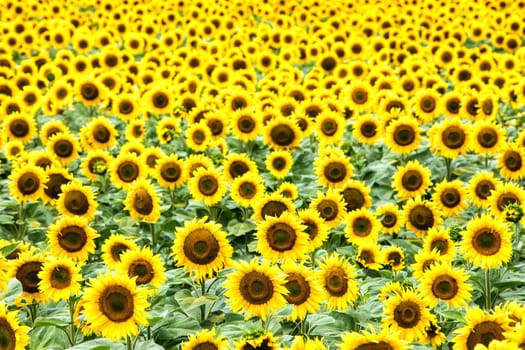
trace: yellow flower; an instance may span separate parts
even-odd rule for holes
[[[346,258],[341,257],[336,253],[334,253],[329,256],[319,263],[320,270],[318,273],[318,277],[323,287],[325,296],[323,299],[327,301],[327,306],[328,310],[347,310],[348,306],[353,304],[357,299],[359,291],[357,284],[355,280],[356,275],[353,268]]]
[[[226,290],[225,294],[228,303],[233,311],[237,312],[246,313],[245,320],[254,316],[259,317],[264,320],[272,313],[283,307],[286,303],[285,295],[289,293],[285,285],[286,281],[281,271],[277,266],[265,261],[259,263],[257,259],[254,259],[249,262],[243,261],[234,264],[234,270],[227,275],[227,280],[222,284]]]
[[[355,139],[357,139],[359,142],[372,145],[376,143],[381,136],[380,127],[380,122],[379,118],[369,114],[365,114],[357,117],[353,126],[352,133]]]
[[[460,180],[456,180],[450,181],[444,180],[435,186],[432,196],[432,200],[442,215],[446,217],[459,214],[467,207],[466,198],[466,191],[463,187],[463,182]]]
[[[79,181],[72,181],[61,186],[62,192],[57,199],[56,204],[58,212],[66,216],[79,216],[87,218],[88,220],[92,220],[95,216],[98,205],[95,199],[95,196],[90,187],[84,186]]]
[[[66,301],[69,300],[70,296],[80,294],[80,283],[83,279],[80,273],[80,268],[76,265],[67,257],[60,257],[62,258],[49,259],[45,261],[42,268],[38,274],[39,281],[38,288],[45,294],[47,299],[51,299],[55,302],[62,300]]]
[[[489,120],[483,120],[475,122],[472,127],[470,148],[476,153],[482,155],[490,155],[499,153],[504,148],[506,143],[505,139],[506,135],[505,130],[502,126]]]
[[[79,262],[84,262],[88,259],[88,255],[95,251],[95,244],[94,239],[100,235],[94,229],[88,226],[88,221],[85,217],[73,216],[66,216],[49,226],[47,236],[51,252],[54,256],[70,259]]]
[[[314,314],[320,309],[320,305],[323,299],[323,289],[315,273],[303,265],[292,262],[287,262],[282,265],[283,272],[287,275],[285,285],[289,293],[285,297],[287,302],[292,305],[293,309],[289,319],[294,320],[299,319],[304,320],[308,313]]]
[[[441,224],[442,220],[432,203],[418,198],[417,199],[409,199],[403,208],[404,221],[407,229],[414,231],[417,235],[421,237],[427,234],[428,230]]]
[[[18,318],[18,311],[8,311],[8,305],[2,301],[0,304],[0,333],[2,341],[2,347],[6,349],[19,350],[24,350],[29,343],[30,339],[28,334],[30,330],[30,327],[20,325]]]
[[[262,129],[262,122],[259,114],[248,109],[240,109],[233,112],[230,118],[229,122],[231,129],[232,134],[240,140],[246,142],[253,140],[261,133]]]
[[[138,245],[133,241],[120,234],[113,234],[106,239],[103,244],[101,248],[102,255],[102,259],[108,267],[116,269],[120,263],[122,254],[127,251],[135,251],[139,249]]]
[[[197,350],[203,348],[208,348],[218,350],[229,350],[229,345],[227,341],[224,336],[217,335],[215,329],[213,328],[210,330],[205,329],[188,337],[188,340],[181,344],[183,350]]]
[[[467,124],[462,123],[459,118],[453,118],[447,119],[433,125],[427,134],[430,144],[432,152],[443,156],[450,159],[454,159],[461,155],[465,154],[470,144],[470,129]]]
[[[501,175],[510,180],[519,180],[525,176],[525,151],[517,146],[507,146],[499,156],[497,166],[500,170]]]
[[[325,156],[320,156],[314,161],[315,173],[318,177],[318,181],[321,185],[333,188],[339,188],[348,181],[353,174],[352,166],[348,157],[343,154],[332,153]]]
[[[386,234],[395,234],[399,233],[400,227],[404,225],[403,220],[402,213],[396,204],[389,203],[378,207],[375,214],[381,225],[380,231]]]
[[[345,203],[345,207],[348,212],[362,208],[370,208],[372,205],[372,200],[370,194],[370,189],[365,182],[357,180],[351,179],[337,189],[342,195]]]
[[[68,132],[59,132],[50,137],[46,145],[48,151],[56,156],[63,164],[69,164],[75,160],[78,156],[81,150],[79,142],[73,135]]]
[[[190,222],[185,222],[184,227],[176,229],[176,237],[172,249],[172,253],[175,258],[176,264],[188,270],[198,278],[204,277],[210,277],[232,263],[231,259],[233,250],[227,238],[227,234],[222,230],[221,225],[212,221],[207,221],[207,217],[197,221],[196,218]]]
[[[262,177],[258,174],[248,172],[241,176],[235,178],[231,184],[230,193],[231,198],[240,205],[244,207],[250,207],[254,205],[260,198],[264,197],[265,193],[264,181]]]
[[[338,344],[338,348],[342,350],[380,349],[384,348],[391,350],[408,350],[406,343],[400,339],[397,332],[392,332],[388,330],[382,330],[379,334],[372,330],[372,332],[363,331],[363,333],[354,332],[341,334],[342,343]]]
[[[487,346],[494,341],[505,339],[504,333],[510,330],[506,325],[505,314],[501,313],[487,313],[477,307],[466,308],[466,325],[454,331],[456,335],[452,340],[454,344],[452,350],[478,349],[477,345],[479,344]]]
[[[116,144],[118,133],[116,129],[106,117],[98,117],[93,119],[87,124],[80,129],[79,134],[81,138],[83,148],[87,150],[104,149],[104,150],[109,149]]]
[[[247,155],[240,153],[229,153],[224,161],[223,166],[223,173],[226,180],[230,183],[236,178],[241,176],[247,173],[257,173],[257,165],[254,160],[250,159]]]
[[[290,150],[298,146],[302,138],[302,134],[300,128],[294,121],[286,117],[276,117],[270,121],[265,125],[264,139],[265,143],[275,150]]]
[[[220,202],[227,191],[226,185],[221,175],[218,170],[212,167],[208,169],[200,168],[196,170],[188,181],[188,188],[193,198],[199,201],[203,201],[206,206],[211,206]]]
[[[164,264],[159,255],[154,255],[150,248],[146,247],[135,250],[125,250],[120,256],[120,261],[117,265],[116,269],[119,274],[126,275],[130,278],[136,277],[136,284],[139,285],[147,284],[152,286],[158,288],[166,281]]]
[[[386,133],[384,141],[392,152],[402,154],[408,154],[414,151],[418,148],[421,139],[419,125],[415,118],[408,116],[404,116],[392,121],[391,121],[386,130]]]
[[[18,140],[24,143],[28,142],[35,136],[37,132],[36,125],[34,118],[30,115],[19,113],[13,113],[8,115],[3,122],[3,128],[7,134],[10,140]]]
[[[325,220],[325,224],[330,228],[336,227],[340,225],[344,217],[345,209],[345,203],[341,194],[336,192],[333,190],[328,190],[325,194],[318,192],[316,197],[312,201],[309,207],[317,211],[321,217]]]
[[[380,225],[375,216],[366,208],[361,208],[347,213],[344,220],[346,224],[345,231],[345,236],[350,243],[358,246],[363,243],[376,241],[378,236]]]
[[[447,229],[441,227],[439,228],[434,227],[429,229],[425,238],[423,242],[423,251],[429,253],[435,251],[439,253],[439,255],[449,260],[454,258],[456,254],[456,248],[455,244],[451,239]]]
[[[83,292],[82,300],[84,301],[82,314],[86,316],[86,320],[93,332],[100,333],[103,337],[118,341],[124,338],[138,335],[138,325],[146,326],[148,324],[146,308],[149,307],[146,290],[136,286],[135,280],[130,278],[126,275],[116,275],[108,274],[104,276],[100,275],[96,278],[89,279],[88,286]]]
[[[492,193],[496,188],[501,186],[502,184],[501,180],[495,177],[493,173],[490,173],[485,170],[477,173],[471,178],[468,184],[468,197],[477,207],[487,208],[491,202],[489,200]]]
[[[147,170],[143,161],[144,160],[134,153],[126,152],[128,153],[120,153],[110,164],[110,178],[112,183],[118,188],[122,188],[127,191],[134,181],[147,175]]]
[[[27,251],[19,254],[17,258],[14,262],[14,265],[12,270],[13,276],[21,283],[22,289],[22,294],[17,298],[16,302],[19,303],[22,301],[29,304],[45,300],[48,296],[39,289],[40,278],[38,277],[38,273],[42,271],[45,260],[43,256],[32,251]]]
[[[421,284],[419,288],[423,294],[431,307],[435,306],[440,299],[450,306],[457,308],[467,305],[467,302],[471,300],[471,293],[472,287],[466,283],[469,277],[465,269],[453,268],[450,262],[442,262],[433,265],[424,273],[421,279]]]
[[[131,217],[147,222],[156,222],[160,216],[160,202],[153,185],[149,180],[139,179],[132,183],[124,201],[124,209],[129,211]]]
[[[19,167],[15,168],[9,177],[10,180],[9,187],[11,195],[16,198],[21,202],[34,201],[42,197],[44,193],[45,184],[48,180],[48,177],[43,169],[35,165],[30,164],[26,164]]]
[[[293,163],[293,159],[291,153],[285,150],[276,150],[268,154],[265,161],[266,167],[269,172],[277,179],[281,179],[287,176],[292,167]]]
[[[209,147],[212,138],[211,132],[207,125],[203,122],[198,122],[200,123],[191,124],[186,130],[185,136],[186,142],[189,148],[196,152],[202,152],[206,151]]]

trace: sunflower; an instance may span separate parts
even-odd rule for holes
[[[144,153],[146,149],[144,143],[140,141],[133,140],[125,143],[126,144],[121,145],[120,149],[119,154],[123,155],[121,154],[131,153],[137,156],[141,157],[143,164],[149,168],[149,164],[146,164],[146,159],[142,156]],[[146,170],[148,170],[147,167]]]
[[[126,140],[131,141],[142,141],[146,135],[146,130],[145,121],[142,119],[133,119],[128,121],[126,125],[125,136]]]
[[[178,158],[176,154],[171,154],[171,155],[162,157],[156,161],[155,167],[153,171],[153,176],[161,186],[166,187],[172,190],[182,185],[185,181],[184,163],[183,160]]]
[[[245,319],[251,318],[252,316],[259,317],[264,320],[272,313],[285,306],[287,302],[284,296],[289,293],[286,287],[286,280],[281,271],[276,265],[273,265],[266,261],[259,263],[258,259],[253,259],[249,262],[243,261],[234,263],[234,270],[227,275],[227,280],[222,284],[226,290],[225,294],[227,302],[233,311],[238,312],[246,312]]]
[[[323,296],[323,290],[319,281],[315,273],[303,265],[292,262],[287,262],[282,265],[282,271],[287,275],[285,285],[289,293],[285,297],[287,302],[292,305],[292,313],[289,317],[290,320],[305,319],[308,313],[315,314],[320,308]]]
[[[106,101],[108,95],[108,91],[105,85],[98,80],[92,77],[86,76],[82,77],[75,81],[75,87],[74,85],[76,99],[80,102],[86,106],[94,106],[102,104]]]
[[[392,186],[397,193],[397,197],[402,200],[405,200],[411,198],[423,196],[431,184],[431,172],[429,168],[423,166],[416,160],[410,161],[404,166],[398,166],[397,170],[392,179]]]
[[[115,145],[118,133],[115,127],[111,123],[108,118],[102,117],[98,117],[93,119],[87,124],[80,129],[81,140],[83,140],[82,145],[84,149],[89,150],[101,149],[105,150],[109,149]]]
[[[49,226],[47,236],[50,246],[51,254],[60,258],[64,257],[79,262],[85,262],[89,254],[95,252],[95,244],[94,239],[99,236],[96,231],[88,226],[88,222],[86,218],[73,216],[75,217],[64,217],[55,223]]]
[[[104,176],[106,174],[107,170],[113,159],[107,151],[98,149],[97,150],[89,151],[83,159],[80,167],[83,174],[91,181],[98,181],[100,176]]]
[[[372,202],[370,194],[370,188],[362,181],[350,179],[337,190],[342,194],[345,204],[345,208],[348,212],[362,208],[369,208],[372,206]]]
[[[389,265],[392,270],[398,272],[403,270],[405,266],[405,256],[404,252],[400,247],[392,246],[388,246],[381,251],[382,258],[379,260]]]
[[[227,188],[220,172],[213,167],[208,169],[200,168],[196,170],[188,181],[188,186],[190,193],[195,200],[203,201],[206,206],[211,206],[220,202],[224,196],[227,190]]]
[[[124,190],[128,190],[133,182],[138,179],[144,178],[147,174],[147,170],[143,161],[143,159],[134,153],[126,152],[128,153],[121,153],[111,161],[109,169],[111,182],[118,188],[123,188]]]
[[[202,168],[203,169],[213,169],[214,165],[213,161],[207,156],[203,154],[193,154],[188,156],[185,160],[185,177],[190,178],[194,177],[197,170]]]
[[[265,192],[264,181],[262,177],[258,174],[248,172],[234,179],[231,185],[230,191],[230,195],[233,200],[240,205],[246,208],[254,205],[260,198],[264,197]]]
[[[464,232],[462,234],[462,240],[459,247],[460,251],[466,259],[475,265],[480,266],[484,269],[496,268],[508,262],[512,255],[512,244],[511,242],[512,234],[507,223],[500,218],[491,216],[483,213],[482,215],[474,218],[469,221]]]
[[[136,284],[139,285],[147,284],[152,286],[158,288],[166,281],[164,265],[159,255],[154,255],[150,248],[146,247],[143,247],[136,250],[125,250],[120,256],[120,261],[117,265],[116,269],[118,274],[122,275],[126,275],[130,278],[136,277]]]
[[[391,121],[386,129],[386,133],[384,141],[392,152],[403,154],[408,154],[414,151],[418,148],[421,139],[419,125],[415,118],[409,116],[405,116]]]
[[[212,139],[214,141],[222,140],[226,137],[229,132],[228,124],[228,120],[225,115],[223,111],[219,110],[215,111],[206,113],[204,117],[204,121],[209,129],[211,133]]]
[[[519,180],[525,176],[525,150],[516,146],[511,145],[504,148],[498,158],[497,166],[500,170],[500,174],[507,179],[512,180]]]
[[[172,248],[172,252],[178,265],[189,271],[199,277],[210,277],[221,270],[226,266],[230,266],[233,250],[227,238],[227,234],[221,229],[221,225],[212,221],[207,221],[207,217],[197,221],[195,219],[190,222],[185,222],[184,227],[176,229],[176,238]]]
[[[91,221],[94,218],[98,205],[95,199],[95,196],[90,187],[84,186],[79,181],[72,181],[61,186],[62,192],[56,202],[56,206],[59,213],[68,216],[79,216],[84,217]]]
[[[410,341],[423,339],[426,335],[425,330],[432,320],[435,322],[434,317],[428,309],[428,304],[423,295],[411,290],[405,290],[399,295],[395,295],[385,301],[384,317],[382,321],[382,327],[391,331],[398,332],[400,338],[404,340]]]
[[[215,327],[210,330],[205,329],[188,337],[188,340],[181,344],[181,350],[197,350],[201,349],[218,350],[229,350],[229,345],[225,337],[221,335],[216,334]]]
[[[328,310],[345,310],[357,300],[359,290],[355,279],[356,275],[352,266],[345,257],[340,257],[337,253],[333,253],[330,255],[325,257],[324,260],[319,263],[320,270],[318,273],[318,277],[323,287],[324,293],[325,295],[323,299],[327,301],[327,306]]]
[[[234,111],[229,119],[229,123],[233,136],[244,142],[250,141],[255,139],[261,133],[262,129],[262,121],[259,113],[257,113],[249,109],[241,109]]]
[[[143,179],[137,179],[131,185],[124,201],[124,209],[129,211],[131,217],[147,222],[156,222],[160,216],[160,202],[153,185],[149,180]]]
[[[321,112],[316,118],[315,123],[315,129],[319,140],[321,144],[337,144],[341,143],[342,138],[345,131],[346,121],[343,115],[336,112],[329,110]]]
[[[360,80],[353,80],[345,89],[343,93],[345,99],[351,108],[358,111],[363,112],[367,110],[371,105],[373,101],[372,95],[372,88],[368,82]]]
[[[525,189],[519,185],[511,182],[507,182],[497,186],[495,190],[491,192],[490,196],[488,199],[491,212],[495,216],[501,216],[505,214],[505,210],[507,206],[511,204],[515,204],[520,206],[525,204]]]
[[[41,126],[39,133],[40,139],[43,145],[47,145],[51,137],[55,135],[60,133],[64,133],[69,134],[69,129],[63,121],[59,120],[52,119]]]
[[[135,251],[140,250],[138,246],[134,241],[127,239],[124,235],[120,234],[113,234],[107,238],[101,248],[102,259],[106,265],[110,268],[116,269],[121,261],[121,257],[124,252],[129,251]]]
[[[345,231],[345,236],[350,243],[358,246],[363,243],[376,241],[377,239],[380,227],[380,223],[372,213],[367,208],[362,208],[349,212],[344,219],[346,224]]]
[[[379,118],[371,114],[365,114],[357,117],[353,125],[352,134],[355,139],[362,143],[371,145],[375,144],[382,136],[380,130],[381,127]]]
[[[422,294],[428,296],[427,300],[430,307],[434,307],[440,299],[449,306],[457,308],[467,305],[467,301],[471,300],[471,294],[472,288],[467,282],[469,275],[464,269],[454,268],[453,268],[449,261],[433,264],[423,275],[421,279],[421,285],[418,287]]]
[[[448,217],[453,215],[457,215],[467,207],[466,196],[466,191],[463,186],[463,182],[460,180],[456,180],[450,181],[444,180],[436,185],[433,191],[432,200],[438,210],[443,216]]]
[[[325,194],[318,192],[316,197],[312,201],[310,204],[310,208],[316,210],[319,214],[325,221],[325,223],[329,228],[333,228],[338,226],[342,221],[344,217],[345,209],[345,203],[342,195],[339,193],[332,190],[328,190]]]
[[[265,126],[264,137],[265,144],[269,145],[272,149],[279,150],[293,149],[295,147],[299,146],[302,136],[300,128],[293,120],[283,116],[284,117],[279,116],[269,121]]]
[[[505,139],[506,135],[505,130],[501,125],[497,124],[490,120],[481,120],[473,124],[471,132],[472,136],[470,144],[470,148],[476,153],[482,155],[489,155],[496,154],[502,151],[506,143]]]
[[[456,118],[452,118],[450,119],[446,119],[433,125],[427,134],[430,142],[431,151],[434,153],[450,159],[454,159],[461,155],[465,154],[470,144],[470,128],[466,125],[462,123],[460,119]]]
[[[142,99],[143,109],[154,113],[158,115],[163,114],[169,115],[173,109],[175,105],[176,99],[171,90],[168,86],[159,85],[153,88],[151,88],[143,95]]]
[[[254,211],[253,216],[254,221],[257,223],[261,222],[272,216],[277,217],[281,216],[285,212],[295,212],[295,207],[290,199],[276,193],[272,193],[274,194],[264,196],[254,203],[252,207]]]
[[[426,236],[423,242],[423,251],[429,253],[433,251],[438,252],[440,256],[447,260],[450,260],[454,258],[456,254],[456,248],[455,243],[451,240],[449,232],[445,229],[441,227],[439,228],[433,227],[428,231]]]
[[[223,166],[223,173],[227,181],[230,183],[236,178],[241,176],[247,173],[257,173],[257,164],[245,154],[235,153],[229,153],[224,161]]]
[[[267,217],[261,222],[257,223],[257,251],[268,260],[275,263],[279,260],[283,262],[291,260],[300,260],[304,259],[308,250],[308,235],[305,231],[306,227],[301,224],[301,220],[294,214],[286,211],[278,216],[271,216]]]
[[[75,160],[78,156],[81,150],[80,143],[71,133],[67,132],[60,132],[50,137],[46,145],[48,152],[55,155],[63,164],[69,164]]]
[[[47,296],[43,291],[39,289],[39,284],[41,280],[38,276],[39,272],[42,271],[45,260],[44,256],[37,254],[32,251],[27,251],[19,254],[16,260],[14,260],[14,265],[12,270],[13,276],[21,283],[22,289],[22,294],[17,298],[17,302],[25,300],[26,303],[32,303],[46,300]]]
[[[80,282],[82,281],[82,277],[80,273],[80,268],[76,265],[67,257],[63,257],[59,258],[51,259],[45,261],[41,270],[38,274],[40,281],[38,285],[39,290],[45,292],[47,299],[51,299],[55,302],[62,300],[66,301],[69,300],[70,296],[80,294]]]
[[[342,350],[358,350],[373,349],[406,350],[407,346],[405,342],[399,338],[397,333],[393,333],[385,329],[378,333],[373,330],[371,332],[363,331],[362,333],[354,332],[341,334],[341,341],[343,341],[336,346]]]
[[[30,339],[28,334],[30,330],[30,327],[20,325],[18,318],[18,311],[9,311],[6,303],[2,301],[0,304],[0,336],[2,347],[11,350],[24,350],[29,343]]]
[[[337,188],[348,181],[353,174],[352,166],[348,157],[342,154],[337,154],[333,153],[326,156],[319,157],[314,161],[315,173],[317,176],[320,184],[331,188]]]
[[[489,313],[485,312],[477,307],[471,307],[466,309],[466,325],[454,331],[456,335],[452,340],[454,344],[452,348],[454,350],[475,350],[477,343],[486,346],[496,340],[504,340],[505,338],[504,334],[510,330],[506,325],[506,319],[505,314]]]
[[[136,94],[130,93],[125,94],[117,94],[116,96],[112,96],[112,113],[120,119],[126,121],[132,121],[139,117],[142,112],[141,106],[139,102],[138,103],[139,98]]]
[[[378,209],[377,207],[375,214],[381,226],[380,231],[386,234],[395,234],[399,233],[401,226],[403,226],[403,219],[402,214],[400,210],[397,205],[391,203],[380,206]]]
[[[437,227],[441,224],[442,220],[437,211],[432,203],[418,198],[417,199],[409,199],[403,208],[404,220],[407,229],[411,230],[421,237],[426,235],[429,229],[433,227]]]
[[[502,184],[501,180],[495,177],[493,173],[490,173],[484,170],[475,174],[470,180],[467,189],[469,198],[476,206],[484,208],[488,207],[490,203],[489,199],[492,193],[495,189],[500,187]]]
[[[362,267],[369,270],[373,270],[377,271],[381,269],[384,262],[382,260],[383,256],[380,251],[380,247],[376,242],[372,241],[365,241],[358,246],[358,250],[355,259],[358,264]]]
[[[24,145],[21,141],[15,140],[11,140],[13,141],[6,142],[2,147],[4,151],[5,155],[5,157],[9,160],[13,161],[19,159],[24,153]],[[1,135],[0,138],[2,137]]]
[[[291,152],[284,150],[275,150],[267,155],[265,162],[267,170],[277,179],[281,179],[287,176],[291,169],[293,165],[293,160]]]
[[[52,154],[47,153],[45,150],[32,150],[29,154],[29,163],[33,164],[45,170],[49,169],[51,167],[60,167],[60,163],[58,159]],[[1,145],[1,140],[0,143]]]
[[[307,337],[301,336],[295,336],[294,341],[289,349],[290,350],[328,350],[327,346],[323,342],[322,338],[315,338],[311,339]]]
[[[186,130],[185,137],[187,145],[191,149],[196,152],[203,152],[207,150],[211,141],[212,137],[210,130],[204,121],[199,123],[191,124]]]
[[[415,95],[412,100],[413,104],[412,106],[416,114],[422,121],[426,123],[432,121],[437,114],[439,110],[438,106],[439,98],[439,94],[435,91],[431,89],[420,89]]]
[[[84,314],[87,322],[95,333],[100,333],[103,337],[118,341],[124,338],[138,335],[138,325],[146,326],[148,324],[146,308],[149,307],[146,290],[136,286],[135,280],[130,278],[126,275],[118,275],[108,274],[104,276],[100,275],[95,278],[91,278],[88,283],[88,287],[84,291],[82,299],[84,301],[82,314]]]
[[[28,142],[36,135],[37,131],[35,119],[31,115],[22,113],[13,113],[8,115],[3,122],[3,127],[9,139],[14,140],[18,140],[24,143]]]
[[[279,346],[275,337],[271,332],[261,330],[257,330],[252,333],[245,335],[238,341],[234,343],[234,350],[279,350]]]
[[[46,173],[43,169],[35,165],[29,164],[23,164],[22,166],[16,167],[10,175],[9,189],[12,196],[21,202],[34,201],[43,197],[45,185],[48,180]]]

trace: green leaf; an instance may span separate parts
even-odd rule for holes
[[[98,338],[100,339],[96,339],[84,342],[68,349],[72,350],[121,350],[126,349],[124,345],[112,342],[106,339],[102,339]]]
[[[20,242],[16,242],[18,243],[11,244],[0,248],[0,253],[3,257],[7,257],[8,256],[16,250],[20,244]]]
[[[143,342],[138,342],[134,348],[136,350],[154,350],[158,349],[161,350],[164,348],[154,342],[154,340],[150,339],[150,340]]]
[[[56,318],[48,317],[37,317],[35,320],[33,327],[34,328],[53,326],[59,328],[66,328],[69,326],[69,322]]]
[[[0,214],[0,224],[12,224],[14,221],[14,217],[10,215],[6,214]]]

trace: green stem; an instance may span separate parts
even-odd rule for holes
[[[155,251],[156,251],[157,243],[157,235],[155,230],[155,226],[154,223],[149,223],[152,240],[152,250]]]
[[[307,335],[307,324],[306,320],[308,315],[307,313],[304,318],[300,320],[300,334],[304,336],[305,335]]]
[[[25,223],[24,206],[22,200],[19,204],[19,208],[17,224],[18,225],[17,236],[16,238],[18,242],[19,241],[24,237],[25,233]]]
[[[71,346],[75,346],[76,344],[77,328],[75,327],[74,320],[75,307],[75,303],[74,299],[70,296],[68,303],[69,303],[70,321],[70,337],[68,337],[70,340]]]
[[[128,335],[126,338],[126,349],[128,350],[132,350],[132,344],[131,339]]]
[[[489,268],[485,270],[485,281],[484,279],[485,287],[485,308],[486,310],[490,310],[492,308],[491,291],[490,271],[490,268]]]
[[[150,340],[151,338],[151,326],[148,325],[147,328],[147,339]]]
[[[35,319],[36,321],[37,313],[38,304],[36,304],[32,303],[34,304],[30,304],[28,305],[30,320],[31,318],[31,324],[34,325]]]
[[[201,277],[200,281],[200,285],[201,289],[200,292],[202,297],[206,294],[206,290],[205,281],[204,277]],[[203,322],[206,318],[206,306],[205,304],[201,304],[200,306],[201,322]]]
[[[488,167],[489,159],[489,155],[487,155],[489,154],[485,155],[485,169],[488,170],[489,170],[489,165]]]
[[[452,172],[452,159],[448,158],[444,158],[446,167],[446,180],[449,181],[451,180]]]

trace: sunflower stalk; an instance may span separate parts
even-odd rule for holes
[[[31,323],[33,326],[37,317],[38,304],[33,303],[28,305],[27,306],[28,310],[28,314],[30,318],[31,322]]]
[[[449,181],[451,180],[452,172],[452,159],[450,158],[446,158],[445,156],[444,161],[445,159],[446,171],[446,180]]]
[[[75,346],[76,344],[77,329],[74,323],[75,303],[76,305],[74,298],[70,297],[68,301],[69,306],[70,320],[70,333],[68,334],[68,338],[70,342],[71,346]]]
[[[133,348],[131,338],[132,337],[128,336],[126,338],[126,349],[128,350],[132,350]]]
[[[485,291],[485,309],[489,311],[492,307],[491,288],[491,279],[490,281],[491,275],[491,268],[486,268],[485,271],[484,287]]]
[[[157,243],[157,234],[156,232],[154,223],[149,223],[152,240],[152,250],[155,251],[156,251]]]
[[[25,226],[26,222],[23,201],[20,201],[19,206],[18,219],[16,223],[17,223],[17,238],[16,236],[17,241],[21,241],[25,234]]]
[[[206,289],[205,278],[203,277],[201,277],[199,283],[201,288],[200,293],[201,297],[204,297],[206,293]],[[200,310],[201,322],[205,321],[207,316],[206,315],[206,306],[204,303],[200,305]]]

